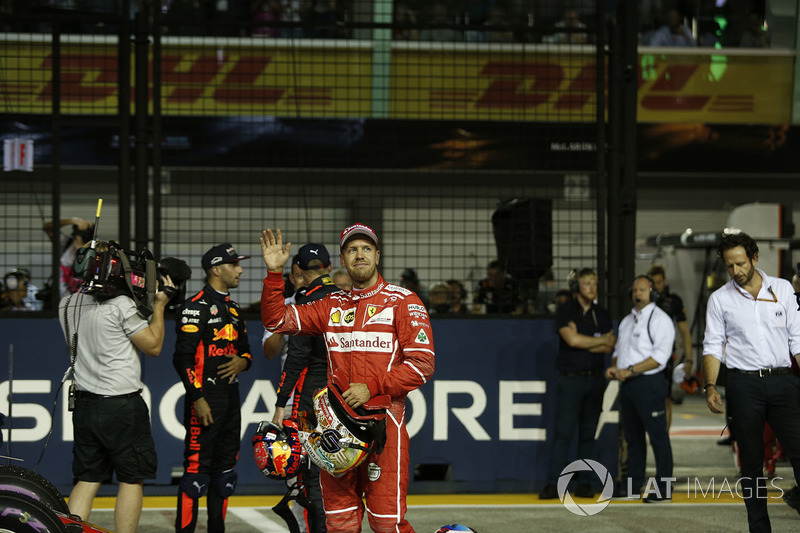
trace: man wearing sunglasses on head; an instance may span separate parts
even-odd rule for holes
[[[723,354],[728,371],[727,398],[729,421],[739,447],[741,463],[741,484],[751,532],[772,531],[766,505],[769,500],[763,469],[764,451],[763,434],[765,422],[769,423],[783,446],[792,465],[796,481],[800,473],[800,382],[792,371],[792,357],[800,353],[800,316],[795,305],[794,290],[788,281],[770,276],[756,268],[758,260],[758,247],[754,239],[744,233],[723,235],[718,251],[732,279],[709,296],[707,308],[705,337],[703,346],[707,404],[712,412],[722,413],[724,409],[716,383]],[[784,494],[787,505],[800,510],[800,496],[796,487]]]

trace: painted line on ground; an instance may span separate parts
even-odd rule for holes
[[[277,522],[272,520],[268,515],[261,513],[258,509],[251,507],[228,507],[229,512],[256,529],[264,533],[286,533],[289,531],[284,522]],[[275,514],[270,510],[269,512],[279,519],[283,520]]]

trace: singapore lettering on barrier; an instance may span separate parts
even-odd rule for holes
[[[427,399],[419,389],[409,394],[407,403],[411,414],[407,422],[409,436],[413,437],[426,425],[433,424],[433,441],[447,441],[458,423],[475,441],[545,441],[547,436],[542,416],[542,401],[547,388],[545,380],[499,381],[492,411],[488,410],[489,403],[486,391],[481,383],[469,380],[434,380],[427,390],[432,397],[432,405],[429,410]],[[53,421],[47,406],[52,404],[52,391],[58,387],[58,381],[42,380],[14,380],[13,412],[14,422],[13,438],[15,442],[37,442],[46,438]],[[146,386],[141,395],[150,407],[154,432],[160,426],[177,440],[184,440],[185,428],[177,416],[178,406],[184,395],[183,384],[176,383],[156,398],[158,405],[153,406],[151,391]],[[270,380],[255,380],[243,397],[241,438],[250,433],[260,421],[272,418],[272,412],[263,410],[265,406],[273,406],[277,399],[274,386]],[[72,418],[67,409],[66,390],[62,389],[58,414],[62,424],[61,439],[66,442],[73,441]],[[0,382],[0,412],[8,413],[9,381]],[[7,437],[7,429],[3,429],[3,436]],[[455,403],[469,405],[456,407]]]

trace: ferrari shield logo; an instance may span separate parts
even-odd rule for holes
[[[375,306],[369,305],[367,309],[367,313],[368,317],[372,317],[377,311],[377,309]]]
[[[429,344],[428,336],[427,335],[424,331],[425,330],[420,329],[416,337],[415,342],[422,344]]]

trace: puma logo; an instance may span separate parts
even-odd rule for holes
[[[191,484],[197,488],[197,492],[200,493],[205,485],[200,483],[196,481],[195,481]]]
[[[207,380],[211,382],[214,385],[216,385],[216,377],[207,377]]]
[[[235,485],[232,483],[226,483],[225,487],[230,489],[233,490],[235,489]]]

